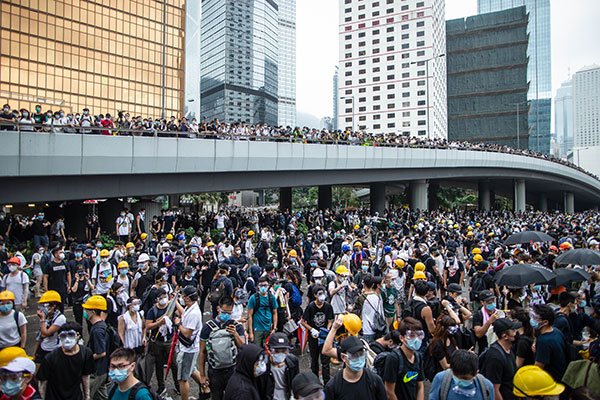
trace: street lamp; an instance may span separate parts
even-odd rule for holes
[[[519,109],[520,103],[509,103],[509,105],[515,106],[516,104],[517,110],[517,114],[516,112],[517,120],[517,148],[520,149],[520,133],[519,114]]]
[[[428,67],[429,61],[431,61],[437,58],[445,57],[445,53],[443,53],[425,60],[411,62],[411,64],[416,64],[420,62],[425,62],[426,68],[426,80],[427,110],[427,138],[430,139],[430,121],[429,116],[430,112],[429,91],[429,76]]]
[[[352,100],[352,131],[355,132],[355,104],[354,97],[353,95],[351,96],[344,96],[339,98],[342,100],[349,98]]]

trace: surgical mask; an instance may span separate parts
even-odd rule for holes
[[[262,287],[259,287],[259,290],[261,294],[266,294],[268,290],[268,287],[264,286],[260,286]]]
[[[64,260],[65,259],[65,255],[64,253],[60,253],[58,258],[61,260]]]
[[[122,382],[127,378],[129,374],[128,373],[127,368],[123,369],[117,369],[109,370],[109,371],[108,375],[111,380],[112,381],[118,384]]]
[[[364,272],[367,272],[369,267],[368,265],[362,265],[361,267]]]
[[[468,397],[468,398],[476,396],[477,390],[475,384],[471,381],[457,379],[454,375],[452,378],[454,385],[452,389],[452,392],[459,396],[464,397]]]
[[[9,108],[5,108],[2,110],[6,113],[10,112],[9,111]]]
[[[162,299],[158,299],[160,300],[158,301],[161,306],[163,306],[167,304],[168,303],[168,299],[166,298],[160,298]]]
[[[127,274],[128,270],[126,269],[123,269],[119,270],[119,273],[124,276],[125,275]]]
[[[196,254],[198,251],[196,249],[192,249],[191,252],[192,254]]]
[[[256,377],[260,376],[266,372],[267,369],[267,365],[265,361],[261,362],[259,361],[256,365],[254,373],[255,377]]]
[[[102,248],[103,246],[103,244],[102,243],[98,243],[97,246],[97,248]]]
[[[320,295],[319,297],[318,295],[318,299],[320,302],[324,302],[326,299],[326,295]]]
[[[13,308],[13,304],[11,303],[8,304],[0,305],[0,312],[5,313],[6,313],[10,312]]]
[[[27,118],[29,115],[29,113],[28,112],[24,112],[22,113],[23,117]]]
[[[493,304],[488,304],[485,306],[487,311],[494,312],[496,309],[496,303],[491,303]]]
[[[318,278],[320,279],[315,279],[315,284],[321,284],[322,283],[322,279]]]
[[[72,338],[66,337],[68,338],[60,339],[62,347],[63,347],[67,350],[71,350],[77,343],[77,338]]]
[[[532,328],[537,329],[539,328],[539,324],[538,321],[532,318],[530,318],[530,326],[531,324]]]
[[[123,217],[126,215],[123,213],[121,213],[120,216]]]
[[[9,267],[9,271],[12,272],[13,272],[17,271],[18,267],[14,265],[10,265]]]
[[[103,264],[104,263],[108,262],[108,257],[101,257],[100,260]]]
[[[363,355],[362,356],[352,359],[349,360],[349,367],[352,371],[357,372],[358,372],[364,368],[366,361],[366,357],[367,356]]]
[[[231,316],[231,314],[221,312],[219,315],[219,319],[224,323],[230,320]]]
[[[85,320],[89,320],[89,316],[85,310],[83,312],[83,316]]]
[[[581,308],[585,308],[587,304],[585,300],[583,300],[582,302],[581,300],[580,306]]]
[[[21,386],[22,380],[15,381],[9,380],[7,380],[1,384],[1,389],[4,394],[9,397],[16,396],[21,390]]]
[[[76,252],[75,255],[75,257],[79,258],[82,257],[82,253],[80,252]]]
[[[132,311],[134,312],[138,312],[140,310],[140,306],[139,305],[136,305],[132,306]]]
[[[293,262],[295,262],[296,258],[294,257],[290,257],[290,261]]]
[[[417,338],[409,340],[406,343],[406,345],[410,350],[417,351],[419,350],[422,344],[422,340],[420,338]]]
[[[284,362],[287,356],[287,354],[285,353],[273,353],[272,356],[273,362],[276,364],[280,364]]]

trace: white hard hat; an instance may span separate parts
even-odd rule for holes
[[[316,269],[315,269],[312,275],[315,278],[319,278],[324,276],[324,275],[323,271],[319,268],[318,268]]]

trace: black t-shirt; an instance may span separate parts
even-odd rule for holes
[[[417,382],[421,382],[425,379],[423,371],[422,359],[419,353],[415,352],[415,358],[411,364],[407,358],[402,349],[396,351],[390,356],[386,357],[383,380],[386,382],[391,382],[395,383],[395,393],[398,399],[416,400],[417,388]]]
[[[146,316],[146,320],[153,323],[166,313],[167,307],[161,309],[154,305],[148,312]],[[172,330],[166,337],[159,333],[159,327],[151,330],[150,333],[150,339],[154,341],[165,343],[166,342],[170,342],[173,336],[174,331]]]
[[[524,365],[533,365],[535,361],[535,355],[532,350],[533,340],[529,337],[525,335],[519,335],[513,347],[513,351],[517,357],[520,357],[524,359]]]
[[[69,261],[69,270],[71,273],[73,279],[75,279],[80,266],[82,266],[84,271],[89,272],[90,270],[89,262],[87,259],[83,258],[79,260],[73,259]]]
[[[313,300],[306,308],[303,315],[303,319],[313,328],[318,330],[321,328],[327,328],[328,322],[333,320],[334,316],[332,306],[326,302],[319,308]]]
[[[473,314],[473,328],[484,325],[483,320],[483,315],[481,310]],[[484,349],[488,347],[488,344],[486,335],[485,334],[480,338],[476,338],[479,348],[479,352],[481,353]],[[489,329],[493,329],[491,325]]]
[[[155,277],[155,272],[152,268],[148,268],[147,272],[143,272],[140,268],[135,275],[139,274],[139,277],[137,279],[137,285],[135,290],[137,298],[142,299],[144,293],[146,289],[154,283]]]
[[[454,263],[451,264],[446,268],[447,272],[447,285],[451,284],[452,283],[461,284],[460,279],[461,272],[465,271],[464,270],[464,267],[462,262],[458,261],[456,264],[456,268]]]
[[[513,379],[517,369],[514,353],[507,354],[497,342],[496,342],[490,346],[490,348],[485,355],[482,374],[494,384],[500,384],[500,392],[504,400],[514,400],[517,398],[513,393]]]
[[[382,379],[377,375],[363,370],[363,374],[357,382],[352,383],[343,379],[343,370],[340,370],[327,384],[324,389],[325,399],[344,400],[353,400],[357,399],[366,400],[386,400],[387,396]]]
[[[108,374],[109,350],[109,337],[106,323],[103,321],[99,321],[92,325],[88,345],[93,354],[99,354],[106,353],[106,356],[95,360],[95,371],[96,375]]]
[[[374,342],[369,343],[369,347],[375,354],[379,354],[389,350],[389,349],[384,346],[378,342],[376,341],[372,341]]]
[[[53,259],[46,267],[43,272],[48,275],[48,290],[54,290],[61,294],[67,294],[67,272],[68,270],[65,261],[61,261],[57,264]],[[66,300],[62,298],[63,302]]]
[[[38,380],[47,382],[46,396],[45,400],[61,400],[66,399],[79,400],[84,398],[81,389],[81,377],[93,374],[96,370],[92,352],[89,348],[79,345],[80,351],[74,355],[65,355],[61,347],[56,349],[47,355],[43,360],[37,375]]]
[[[45,225],[47,221],[45,220],[35,219],[32,224],[31,229],[33,235],[44,236],[48,234],[48,227],[44,226]]]
[[[443,369],[440,363],[442,359],[446,358],[446,360],[449,364],[451,355],[457,350],[457,347],[452,343],[446,347],[441,341],[437,340],[432,345],[432,356],[435,361],[436,373],[441,371]],[[429,349],[426,350],[429,351]]]
[[[520,307],[522,308],[523,306],[519,301],[512,298],[509,298],[507,302],[507,308],[510,310],[512,310],[516,308],[516,307]]]
[[[210,288],[211,283],[215,274],[217,270],[217,262],[213,260],[214,261],[208,262],[209,261],[204,261],[200,264],[201,268],[205,267],[209,268],[201,272],[201,281],[204,288]]]

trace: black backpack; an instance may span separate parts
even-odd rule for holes
[[[508,357],[503,349],[498,342],[494,342],[479,355],[478,363],[479,365],[479,371],[484,371],[484,368],[486,364],[486,360],[489,350],[490,352],[493,347],[495,351],[500,352],[505,362],[508,361]]]
[[[223,295],[223,294],[225,290],[225,279],[227,278],[223,278],[223,279],[215,281],[216,282],[211,283],[211,287],[209,295],[209,301],[212,303],[217,303]]]
[[[138,391],[144,388],[148,390],[152,399],[155,400],[163,400],[164,398],[155,392],[149,387],[140,381],[131,388],[128,396],[128,400],[135,400],[135,397]],[[112,399],[116,391],[118,386],[114,385],[110,390],[108,396],[108,400]]]
[[[487,288],[485,284],[484,278],[486,274],[482,272],[476,272],[472,279],[471,284],[470,301],[474,301],[479,299],[479,293]]]
[[[118,333],[117,329],[112,326],[113,325],[106,324],[106,328],[105,330],[108,336],[108,351],[107,356],[109,355],[115,350],[119,348],[123,347],[123,344]]]
[[[410,299],[403,309],[401,315],[402,319],[409,317],[415,318],[420,321],[422,321],[421,313],[423,308],[427,306],[427,304],[421,301],[414,299]]]

